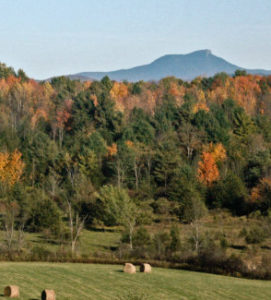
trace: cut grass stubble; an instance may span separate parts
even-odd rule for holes
[[[173,300],[188,299],[247,299],[271,299],[271,282],[267,281],[251,280],[201,273],[177,270],[154,268],[151,274],[147,274],[138,272],[135,274],[129,274],[122,272],[123,266],[117,265],[68,264],[42,263],[15,263],[5,262],[0,264],[0,270],[1,274],[0,281],[3,288],[10,283],[20,287],[21,299],[27,300],[32,299],[40,299],[41,290],[48,289],[55,290],[57,299],[63,300],[68,299],[78,300],[87,299],[99,300],[114,299],[123,299],[129,295],[133,295],[142,300],[167,299]]]

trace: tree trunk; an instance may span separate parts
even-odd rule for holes
[[[122,188],[121,187],[121,168],[119,159],[118,158],[116,163],[117,175],[117,179],[118,189]]]
[[[136,161],[134,161],[134,169],[135,179],[136,191],[138,191],[138,167],[136,163]]]
[[[73,228],[74,230],[73,221],[72,210],[71,203],[68,201],[67,200],[68,208],[69,222],[70,232],[71,248],[72,257],[73,255],[75,247],[74,243],[73,242]]]
[[[130,249],[133,250],[133,229],[130,225],[129,235],[129,239]]]
[[[14,212],[12,208],[11,208],[10,212],[8,212],[9,208],[7,208],[7,216],[5,222],[6,233],[7,243],[8,251],[9,253],[11,249],[14,236]]]
[[[75,223],[74,225],[72,207],[71,202],[67,200],[68,206],[69,223],[70,229],[70,234],[71,250],[72,258],[74,255],[75,251],[77,242],[81,232],[83,230],[85,221],[87,217],[87,216],[82,220],[80,220],[79,216],[77,213]]]

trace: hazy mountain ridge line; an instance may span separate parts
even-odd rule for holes
[[[167,54],[156,59],[150,63],[125,69],[120,69],[112,71],[107,71],[101,72],[97,71],[91,72],[86,71],[68,75],[66,76],[72,79],[89,80],[101,80],[105,75],[109,76],[111,80],[121,81],[125,80],[133,82],[142,80],[147,81],[156,81],[168,76],[174,76],[186,80],[191,80],[199,76],[210,77],[215,75],[216,73],[225,72],[231,75],[238,69],[246,71],[251,74],[267,75],[271,75],[271,70],[259,69],[247,69],[231,63],[224,59],[213,54],[210,50],[206,49],[207,50],[200,50],[186,54]]]

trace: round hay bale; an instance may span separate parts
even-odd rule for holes
[[[123,272],[131,274],[136,273],[136,268],[133,264],[129,263],[125,263],[124,267]]]
[[[144,263],[140,265],[140,272],[147,273],[151,273],[152,269],[151,265],[146,263]]]
[[[4,296],[7,297],[12,298],[16,298],[20,296],[19,289],[19,287],[14,285],[10,285],[10,286],[5,287],[4,292]]]
[[[55,300],[56,298],[56,296],[54,290],[50,290],[46,289],[42,291],[41,298],[43,300]]]

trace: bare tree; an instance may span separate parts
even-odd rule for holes
[[[207,214],[207,209],[205,205],[201,199],[192,197],[190,201],[186,206],[184,210],[185,219],[190,223],[192,231],[192,235],[191,235],[194,245],[195,251],[198,253],[200,247],[201,237],[201,231],[202,225],[201,218]]]
[[[19,251],[21,250],[24,244],[24,223],[22,223],[18,228],[17,230],[18,234],[17,243],[18,247],[17,247]]]
[[[84,227],[86,221],[89,215],[82,216],[82,213],[80,216],[80,201],[92,201],[93,199],[94,189],[90,181],[84,176],[80,172],[76,171],[71,173],[72,176],[70,178],[73,190],[73,194],[66,197],[67,207],[67,211],[69,222],[70,237],[71,247],[71,251],[72,255],[74,255],[76,248],[77,243],[80,236]]]
[[[19,210],[19,209],[18,205],[16,201],[6,200],[8,201],[3,202],[1,208],[2,206],[3,216],[4,214],[3,222],[5,233],[5,239],[7,247],[8,252],[10,253],[16,240],[16,230],[15,226],[16,222],[21,221],[22,225],[19,226],[19,229],[17,233],[18,237],[18,245],[19,249],[22,243],[23,235],[23,228],[24,230],[23,220],[18,220]]]
[[[190,160],[192,157],[194,151],[200,147],[201,143],[201,138],[203,137],[203,133],[201,132],[189,123],[185,123],[182,127],[178,134],[181,142],[181,144],[184,148],[187,154],[187,158]]]
[[[76,245],[78,241],[78,239],[84,227],[85,222],[87,218],[87,216],[86,216],[82,218],[79,217],[79,213],[75,213],[72,207],[72,202],[68,200],[67,201],[68,212],[69,222],[70,236],[71,248],[71,252],[73,257],[76,247]]]

